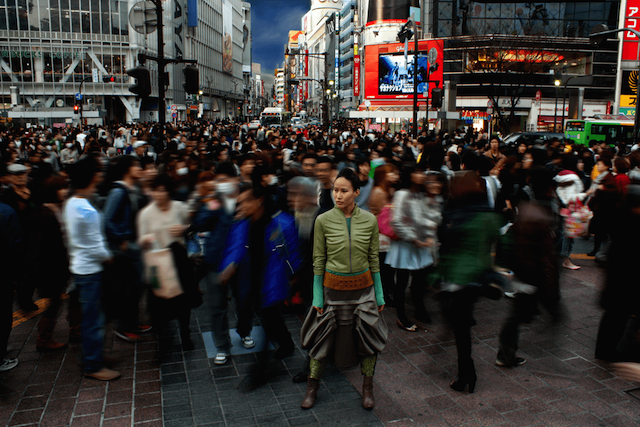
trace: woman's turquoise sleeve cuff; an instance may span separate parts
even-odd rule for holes
[[[385,305],[384,295],[383,290],[380,271],[375,273],[372,273],[372,277],[373,277],[376,300],[377,305],[380,306]]]
[[[314,307],[323,308],[324,306],[323,284],[323,280],[324,276],[322,275],[314,275],[313,290],[313,299],[312,304]]]

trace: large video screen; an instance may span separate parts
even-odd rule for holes
[[[414,89],[414,55],[407,55],[406,62],[404,54],[379,55],[379,80],[378,93],[381,95],[391,95],[412,94]],[[424,93],[427,89],[428,60],[426,56],[418,55],[418,66],[417,93]]]
[[[414,69],[414,54],[413,43],[410,44],[410,51],[405,59],[404,52],[404,44],[394,43],[390,44],[372,45],[365,46],[365,99],[407,99],[413,97]],[[431,93],[434,87],[443,87],[443,40],[420,40],[418,47],[417,87],[418,99],[425,100],[427,91]]]

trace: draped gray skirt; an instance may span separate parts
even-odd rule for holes
[[[352,291],[338,291],[324,287],[324,312],[321,316],[312,306],[306,317],[301,330],[301,340],[303,348],[307,349],[311,358],[322,361],[331,361],[336,367],[350,367],[359,363],[361,358],[375,355],[385,348],[388,334],[388,329],[383,317],[378,311],[375,296],[374,286],[370,286],[364,289]]]

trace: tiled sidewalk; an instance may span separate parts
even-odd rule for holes
[[[514,369],[502,369],[494,365],[498,345],[497,336],[511,300],[481,300],[476,306],[473,348],[479,379],[475,394],[458,393],[448,388],[456,373],[456,353],[453,337],[444,325],[434,299],[427,300],[434,322],[415,334],[396,328],[394,309],[384,311],[390,328],[389,344],[379,359],[375,380],[376,409],[370,412],[361,407],[360,393],[362,377],[357,368],[345,371],[328,368],[323,379],[316,406],[308,412],[299,407],[306,385],[290,381],[306,361],[299,347],[294,356],[270,365],[271,375],[269,382],[251,391],[242,391],[241,383],[257,361],[255,354],[233,356],[226,365],[217,366],[207,357],[201,333],[210,330],[208,302],[192,313],[192,336],[196,349],[183,353],[176,334],[172,351],[160,366],[156,360],[156,344],[151,335],[134,345],[109,336],[109,350],[122,361],[115,368],[123,373],[123,378],[106,384],[83,377],[79,361],[80,346],[74,344],[64,353],[40,355],[35,350],[35,318],[13,329],[9,354],[21,358],[19,367],[0,376],[0,425],[86,426],[188,426],[201,425],[224,426],[415,426],[494,426],[503,425],[526,426],[637,426],[640,422],[640,401],[623,391],[639,386],[619,379],[592,357],[600,314],[597,303],[602,271],[596,268],[592,260],[577,256],[575,263],[584,266],[580,271],[563,271],[562,286],[567,315],[562,323],[554,325],[544,313],[520,331],[521,356],[527,358],[527,364]],[[300,319],[290,314],[285,319],[295,341],[299,345]],[[59,339],[66,340],[66,323],[61,319]],[[236,324],[231,313],[231,327]]]
[[[137,343],[127,343],[108,334],[106,353],[120,361],[113,367],[123,374],[118,380],[107,383],[84,377],[81,362],[81,349],[79,344],[73,344],[64,352],[41,354],[36,352],[35,343],[37,332],[37,317],[14,328],[10,337],[9,356],[18,356],[20,363],[16,368],[0,375],[0,425],[15,426],[21,425],[50,427],[61,426],[138,426],[143,427],[162,426],[161,385],[156,355],[154,337],[150,335]],[[63,342],[67,340],[66,321],[60,320],[55,338]]]

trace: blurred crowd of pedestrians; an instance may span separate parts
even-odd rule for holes
[[[480,296],[496,299],[508,295],[513,309],[501,328],[497,366],[515,367],[527,362],[517,355],[519,325],[530,322],[543,306],[556,321],[563,317],[559,275],[562,268],[579,270],[570,260],[574,239],[594,235],[593,257],[608,271],[601,300],[604,311],[594,357],[611,362],[638,360],[638,288],[633,268],[640,228],[640,149],[594,142],[588,147],[555,139],[505,147],[499,137],[471,131],[433,134],[424,130],[415,140],[403,132],[366,132],[362,121],[340,120],[329,130],[312,125],[302,129],[261,128],[252,131],[243,123],[193,122],[164,127],[154,124],[55,129],[41,127],[0,129],[0,247],[3,272],[0,335],[1,371],[13,368],[19,361],[5,357],[14,300],[25,313],[36,310],[35,295],[50,301],[38,324],[37,351],[57,351],[67,346],[52,338],[66,292],[69,342],[82,342],[84,374],[102,381],[118,378],[103,350],[106,326],[119,338],[132,343],[153,330],[158,336],[160,359],[171,347],[170,320],[178,319],[182,349],[193,349],[189,326],[191,310],[201,306],[205,292],[211,305],[216,364],[226,364],[232,353],[227,310],[231,301],[238,316],[237,331],[245,348],[255,347],[251,326],[257,314],[269,340],[276,344],[275,360],[290,356],[296,347],[283,319],[283,311],[305,315],[301,340],[310,364],[293,380],[308,383],[303,409],[313,407],[324,366],[329,361],[340,367],[360,364],[363,375],[363,407],[374,407],[372,381],[377,356],[385,347],[388,329],[381,312],[387,306],[396,310],[395,326],[410,334],[428,324],[437,305],[455,334],[458,356],[458,378],[450,384],[454,390],[473,392],[477,381],[472,352],[473,305]],[[252,387],[268,380],[266,345],[259,365],[251,375]],[[569,228],[571,214],[580,211],[593,217],[579,232]]]

